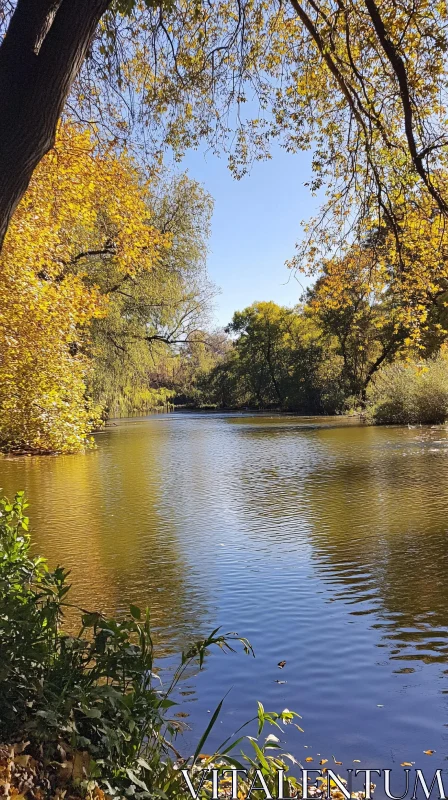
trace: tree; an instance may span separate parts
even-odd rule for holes
[[[378,261],[374,249],[367,247],[354,246],[345,257],[329,259],[323,262],[321,272],[314,286],[308,291],[307,300],[308,307],[320,326],[324,335],[333,345],[343,362],[341,377],[344,387],[344,394],[365,401],[367,387],[372,377],[382,364],[392,360],[404,345],[408,332],[400,320],[400,302],[388,290],[388,273]]]
[[[159,257],[150,269],[140,268],[130,273],[113,251],[97,253],[89,259],[87,273],[85,262],[77,261],[70,266],[74,274],[82,274],[86,286],[95,286],[102,297],[107,298],[106,313],[91,322],[88,350],[93,360],[93,370],[89,380],[92,396],[103,408],[105,413],[124,413],[137,409],[141,410],[165,404],[179,387],[179,368],[189,362],[189,372],[199,369],[198,349],[204,350],[202,360],[206,360],[211,342],[205,330],[211,300],[216,290],[206,276],[207,243],[213,203],[202,187],[184,175],[172,179],[153,181],[147,197],[147,215],[154,227],[170,245],[160,249]]]
[[[229,331],[240,336],[235,345],[239,355],[240,364],[250,388],[251,402],[259,406],[276,405],[283,409],[290,408],[303,411],[320,409],[319,391],[316,378],[317,368],[321,355],[319,340],[319,331],[312,320],[306,317],[297,309],[289,309],[281,307],[272,302],[254,303],[255,304],[241,312],[236,312],[229,327]]]
[[[203,396],[210,402],[232,407],[248,406],[258,408],[272,407],[304,413],[317,413],[335,410],[339,370],[339,364],[333,370],[328,368],[328,350],[325,354],[321,345],[321,332],[314,319],[301,308],[288,309],[271,302],[259,302],[235,314],[226,331],[235,336],[233,346],[207,374],[198,377],[198,386]]]
[[[63,0],[18,0],[0,48],[0,171],[2,175],[2,184],[0,192],[0,244],[3,240],[10,219],[26,189],[35,168],[54,143],[57,125],[69,91],[89,48],[99,20],[109,4],[104,0]]]
[[[70,107],[79,117],[95,124],[99,133],[119,146],[132,130],[141,129],[146,150],[163,141],[173,146],[178,155],[204,137],[217,149],[232,141],[231,166],[240,175],[253,158],[267,157],[271,138],[278,136],[289,150],[314,148],[314,188],[326,182],[331,194],[324,214],[334,216],[336,234],[343,219],[352,228],[356,219],[374,215],[386,221],[400,241],[402,234],[390,190],[400,186],[409,197],[417,183],[443,218],[448,211],[445,184],[440,171],[446,165],[447,139],[445,127],[447,16],[445,4],[406,0],[399,4],[386,0],[379,7],[374,0],[292,0],[285,3],[262,0],[221,0],[217,3],[137,0],[12,0],[4,4],[1,22],[6,35],[0,48],[0,172],[3,178],[0,193],[0,240],[38,162],[52,145],[58,120],[71,89]]]
[[[151,225],[148,210],[148,188],[131,159],[99,156],[92,144],[89,132],[81,131],[75,126],[64,126],[61,131],[55,148],[41,163],[17,211],[0,258],[0,445],[4,448],[37,451],[74,451],[83,446],[99,414],[86,394],[85,378],[91,367],[86,351],[89,326],[93,320],[107,313],[107,300],[93,283],[85,280],[91,262],[100,254],[113,256],[123,282],[153,268],[170,244],[169,238]]]
[[[386,226],[370,229],[366,226],[363,240],[355,243],[350,242],[336,255],[315,261],[308,271],[318,278],[308,294],[308,302],[325,332],[337,338],[337,349],[344,361],[343,373],[348,393],[365,401],[366,389],[375,372],[384,364],[390,362],[401,352],[413,350],[421,356],[432,356],[446,339],[448,329],[446,308],[448,287],[448,252],[445,238],[445,223],[440,214],[434,212],[433,200],[416,190],[413,204],[397,199],[394,212],[401,217],[402,238],[398,243],[393,231]]]

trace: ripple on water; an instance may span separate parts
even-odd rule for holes
[[[172,653],[190,638],[219,624],[248,636],[256,648],[256,659],[218,655],[209,660],[203,673],[183,687],[188,701],[189,722],[195,731],[207,721],[207,714],[232,685],[219,733],[226,734],[251,714],[259,698],[270,708],[292,707],[302,713],[305,734],[288,730],[289,745],[303,758],[305,745],[326,756],[333,753],[347,765],[356,757],[371,765],[392,766],[402,760],[419,762],[423,749],[435,749],[439,760],[448,756],[446,732],[448,637],[448,538],[447,533],[448,439],[444,429],[373,428],[334,420],[275,416],[174,414],[122,421],[98,436],[98,450],[85,456],[1,461],[1,484],[8,493],[24,487],[30,498],[34,535],[39,549],[53,562],[71,567],[75,601],[111,612],[121,611],[131,602],[151,605],[154,628],[168,664]],[[281,671],[276,664],[287,660]]]

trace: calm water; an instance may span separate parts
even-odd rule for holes
[[[117,612],[132,602],[151,606],[160,647],[168,657],[195,635],[219,625],[249,637],[256,651],[256,660],[240,654],[211,656],[203,673],[185,682],[184,699],[194,737],[225,692],[232,687],[214,744],[251,715],[259,698],[268,709],[292,708],[302,714],[304,733],[288,729],[288,748],[299,758],[336,756],[347,768],[357,758],[366,766],[398,766],[403,759],[431,771],[448,759],[448,432],[440,429],[375,428],[334,420],[268,416],[173,414],[121,421],[97,436],[97,452],[71,457],[1,459],[0,484],[8,494],[24,487],[30,499],[34,538],[51,563],[61,562],[72,569],[73,599],[84,606]],[[422,755],[427,748],[437,751],[432,758]],[[283,671],[276,666],[279,660],[287,660]]]

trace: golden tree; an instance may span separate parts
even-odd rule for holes
[[[244,172],[253,157],[267,156],[271,137],[280,137],[288,149],[314,149],[315,186],[323,182],[360,206],[376,204],[381,215],[396,223],[389,193],[390,175],[408,184],[418,182],[445,216],[448,208],[446,190],[436,171],[447,163],[446,88],[447,9],[439,0],[385,0],[380,4],[372,0],[224,0],[216,2],[164,0],[6,0],[0,11],[0,92],[0,240],[35,167],[54,141],[56,126],[69,96],[69,108],[83,119],[101,124],[102,137],[119,144],[140,130],[146,150],[168,141],[178,154],[204,137],[216,148],[230,144],[233,169]]]
[[[89,133],[67,124],[61,129],[56,146],[40,165],[18,209],[6,238],[1,258],[0,289],[0,440],[4,448],[68,452],[81,448],[97,414],[85,394],[85,376],[90,366],[83,347],[89,323],[94,317],[107,312],[107,302],[94,285],[89,286],[84,279],[90,260],[102,253],[113,254],[117,265],[115,273],[117,281],[124,281],[143,271],[152,269],[169,243],[169,238],[150,225],[146,196],[149,190],[133,162],[123,154],[120,159],[95,151]]]

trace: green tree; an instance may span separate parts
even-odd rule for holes
[[[235,313],[228,330],[239,337],[235,343],[239,356],[240,367],[244,372],[245,380],[251,402],[259,406],[276,405],[283,409],[288,408],[307,410],[319,408],[319,391],[315,381],[316,368],[321,354],[319,342],[319,332],[312,320],[307,319],[295,309],[291,310],[279,306],[272,302],[254,303],[244,311]]]
[[[89,351],[94,367],[89,388],[95,401],[105,409],[105,413],[124,413],[165,404],[174,394],[178,364],[187,359],[187,354],[200,347],[208,349],[208,336],[203,331],[215,291],[206,274],[207,243],[213,206],[210,196],[194,180],[183,175],[156,183],[148,200],[148,218],[169,244],[160,249],[159,256],[151,270],[125,271],[116,259],[113,248],[106,252],[94,254],[87,260],[74,259],[69,268],[80,274],[88,285],[96,286],[106,299],[105,314],[91,321]],[[107,220],[102,218],[101,223],[107,231]]]
[[[227,330],[234,337],[232,350],[208,374],[200,377],[198,382],[203,394],[220,405],[241,407],[246,406],[258,408],[275,407],[285,410],[294,410],[304,413],[320,413],[324,411],[334,411],[338,403],[338,387],[340,367],[337,357],[323,347],[322,332],[312,315],[300,307],[289,309],[270,302],[259,302],[235,314]]]

